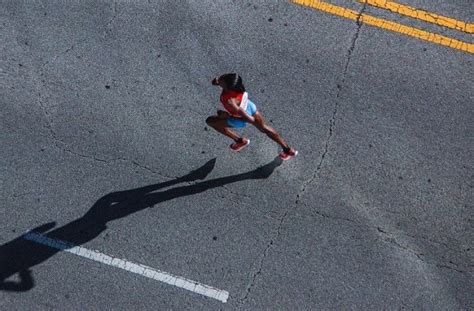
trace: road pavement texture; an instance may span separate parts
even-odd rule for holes
[[[0,62],[1,68],[0,157],[0,310],[166,309],[312,309],[397,310],[401,309],[474,310],[473,215],[473,54],[370,25],[289,1],[75,1],[0,1]],[[209,84],[215,75],[236,71],[242,76],[251,98],[265,117],[300,154],[284,164],[276,159],[279,146],[250,125],[242,131],[253,142],[239,154],[229,151],[230,140],[207,127],[204,120],[219,108],[219,89]],[[334,0],[332,4],[470,42],[472,35],[430,24],[356,1]],[[471,1],[406,1],[402,3],[468,22],[474,13]],[[218,300],[144,275],[160,271],[228,293],[228,298]],[[124,259],[114,266],[103,263],[111,258]],[[141,265],[151,268],[133,273]]]

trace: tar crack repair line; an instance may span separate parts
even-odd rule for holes
[[[81,158],[90,159],[98,162],[105,163],[113,162],[118,161],[128,162],[140,168],[169,179],[178,178],[175,176],[167,176],[160,173],[150,168],[135,161],[124,158],[110,159],[105,159],[83,154],[71,150],[65,142],[59,138],[57,136],[53,128],[52,120],[51,122],[50,118],[50,114],[43,103],[41,99],[42,95],[38,92],[38,103],[42,111],[45,116],[46,124],[46,128],[48,129],[53,140],[53,146],[59,150]]]
[[[336,116],[338,111],[339,105],[339,101],[344,84],[345,86],[347,72],[351,61],[352,55],[356,45],[362,25],[361,18],[364,13],[366,9],[366,3],[364,3],[361,9],[358,13],[356,21],[356,31],[352,38],[350,46],[347,51],[346,62],[343,71],[342,75],[341,82],[337,84],[337,91],[334,104],[334,107],[331,119],[329,122],[328,136],[326,140],[324,150],[321,156],[320,161],[313,176],[310,179],[303,183],[303,185],[300,191],[297,195],[296,205],[300,203],[301,195],[306,189],[316,178],[323,165],[324,160],[329,150],[330,143],[336,123]]]
[[[54,130],[54,127],[51,115],[43,101],[43,96],[40,90],[40,86],[46,90],[44,82],[40,82],[39,79],[35,78],[36,84],[35,84],[38,91],[38,95],[37,102],[41,110],[45,117],[45,126],[49,132],[52,138],[54,147],[63,152],[86,159],[108,164],[111,162],[121,161],[130,163],[137,167],[152,173],[168,179],[174,179],[179,177],[177,176],[168,176],[161,173],[151,168],[141,164],[134,160],[123,158],[109,159],[96,157],[84,154],[82,154],[72,150],[68,145],[68,144],[59,138]]]
[[[473,270],[463,269],[457,268],[460,266],[463,268],[463,266],[454,262],[451,260],[449,260],[449,265],[445,263],[438,263],[432,258],[425,259],[426,254],[420,252],[409,245],[404,245],[398,241],[395,235],[391,233],[385,231],[379,227],[375,227],[381,235],[381,240],[393,247],[400,249],[416,257],[418,260],[424,264],[435,266],[439,268],[449,269],[461,273],[468,273],[473,272]],[[458,266],[453,268],[453,265]]]
[[[53,128],[52,122],[50,119],[50,115],[46,108],[41,100],[41,92],[38,95],[38,103],[45,116],[46,122],[46,128],[48,129],[53,140],[53,146],[59,150],[66,153],[83,158],[88,159],[99,162],[108,164],[110,162],[121,161],[130,163],[137,167],[168,179],[173,179],[178,177],[175,176],[167,176],[156,171],[150,168],[135,161],[124,158],[110,159],[105,159],[83,154],[71,150],[65,142],[58,138]]]
[[[275,235],[271,238],[269,243],[267,245],[259,262],[257,271],[253,273],[253,275],[250,283],[247,287],[244,297],[239,300],[239,303],[244,304],[250,293],[255,284],[257,278],[261,273],[264,261],[267,256],[270,249],[276,240],[279,238],[283,224],[284,221],[289,213],[292,209],[290,206],[285,212],[280,219],[280,221]]]
[[[112,17],[106,25],[105,30],[103,35],[105,39],[108,33],[112,32],[113,28],[113,24],[117,16],[118,11],[117,10],[117,3],[115,0],[112,5],[112,9],[113,15]]]
[[[260,259],[257,271],[253,273],[252,279],[246,290],[244,297],[239,302],[243,305],[251,292],[255,284],[257,278],[261,273],[264,261],[267,256],[270,249],[279,236],[284,222],[291,210],[296,209],[300,201],[301,194],[305,191],[308,185],[315,179],[323,164],[324,159],[329,149],[329,143],[333,134],[333,130],[335,125],[335,121],[339,103],[339,98],[341,93],[342,87],[345,83],[347,71],[351,60],[352,54],[355,48],[358,37],[362,26],[361,17],[367,8],[365,2],[358,14],[356,21],[356,31],[351,41],[351,44],[347,52],[347,57],[340,84],[338,84],[338,90],[336,95],[333,113],[330,121],[328,138],[325,143],[325,148],[315,172],[311,179],[305,182],[297,195],[297,198],[294,207],[289,207],[282,216],[275,235],[271,238],[264,251]]]

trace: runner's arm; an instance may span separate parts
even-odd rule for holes
[[[253,124],[255,121],[254,117],[250,116],[246,111],[246,110],[239,106],[239,102],[236,98],[232,98],[228,100],[229,105],[233,108],[234,111],[233,112],[238,114],[246,121]]]

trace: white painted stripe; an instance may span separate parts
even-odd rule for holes
[[[220,290],[182,277],[174,276],[168,273],[143,265],[134,263],[121,259],[112,257],[94,250],[90,250],[79,246],[75,246],[68,242],[52,239],[35,232],[28,232],[23,237],[28,240],[54,248],[89,259],[111,266],[115,267],[153,279],[162,282],[191,291],[195,293],[215,299],[225,303],[227,301],[229,294],[227,291]]]

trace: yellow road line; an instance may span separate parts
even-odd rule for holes
[[[468,33],[474,33],[474,24],[461,21],[448,17],[443,16],[433,13],[419,9],[414,8],[409,6],[399,4],[391,1],[385,0],[357,0],[361,3],[366,3],[372,6],[388,10],[395,13],[406,16],[418,19],[423,21],[450,28],[462,31]]]
[[[368,15],[366,14],[361,14],[356,11],[337,6],[318,0],[289,0],[290,2],[304,6],[316,9],[335,15],[347,18],[353,20],[359,19],[359,22],[406,35],[459,50],[474,54],[474,44],[468,43],[444,36],[408,26]]]

